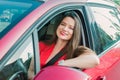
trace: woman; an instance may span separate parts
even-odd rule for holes
[[[84,53],[81,55],[75,58],[73,58],[73,54],[75,49],[78,47],[80,39],[80,21],[79,17],[76,12],[72,11],[69,11],[64,14],[63,13],[63,17],[60,22],[60,24],[57,20],[58,24],[56,25],[58,26],[55,33],[54,38],[50,41],[40,42],[40,54],[41,67],[43,67],[57,54],[62,50],[62,54],[63,53],[65,54],[59,59],[55,62],[55,66],[56,65],[62,60],[62,63],[64,59],[64,66],[74,67],[83,68],[91,68],[99,64],[99,60],[96,54],[93,53],[95,52],[92,52],[88,54],[89,53]]]
[[[40,60],[42,69],[44,67],[45,67],[48,62],[54,57],[56,56],[54,55],[60,54],[62,54],[58,52],[61,52],[65,54],[57,60],[56,61],[54,64],[55,65],[59,65],[73,67],[82,68],[82,69],[95,67],[95,66],[99,64],[99,60],[96,54],[92,51],[88,53],[88,52],[83,53],[79,55],[76,57],[74,57],[74,50],[79,46],[80,36],[80,27],[81,25],[79,17],[76,12],[72,11],[69,11],[65,13],[60,21],[59,23],[57,20],[57,25],[58,27],[56,29],[55,34],[53,39],[49,41],[40,42],[39,44],[40,48]]]

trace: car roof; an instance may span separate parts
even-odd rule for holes
[[[87,0],[87,3],[92,3],[105,5],[114,6],[116,5],[112,2],[114,1],[106,0]]]
[[[33,23],[41,16],[44,14],[53,7],[59,5],[59,4],[70,3],[89,3],[93,2],[95,3],[99,0],[48,0],[38,8],[32,12],[28,15],[16,25],[15,26],[12,30],[11,30],[1,39],[0,40],[0,59],[2,59],[2,58],[17,41],[23,34],[24,33],[29,29],[32,24]],[[32,20],[31,18],[32,15]]]

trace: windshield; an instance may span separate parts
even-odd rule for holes
[[[0,38],[2,38],[8,31],[9,33],[9,29],[10,31],[14,26],[16,24],[23,18],[33,10],[39,6],[42,2],[38,2],[28,1],[30,2],[24,1],[26,2],[18,1],[20,2],[13,0],[15,1],[0,1]]]

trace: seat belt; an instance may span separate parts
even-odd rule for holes
[[[61,58],[64,54],[62,50],[59,52],[57,52],[59,53],[55,55],[44,67],[46,67],[52,65]]]

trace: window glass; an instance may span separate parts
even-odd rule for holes
[[[33,49],[33,45],[32,36],[30,36],[19,48],[13,55],[6,64],[4,68],[0,71],[0,80],[3,80],[4,77],[4,80],[6,80],[10,79],[11,80],[10,78],[12,78],[14,76],[16,76],[14,75],[20,72],[24,72],[24,74],[26,73],[26,75],[23,75],[24,76],[28,77],[27,76],[27,72],[30,65],[30,62],[32,57],[34,53]]]
[[[35,9],[40,5],[43,3],[39,2],[35,2],[31,1],[27,2],[28,1],[24,2],[26,1],[0,1],[0,38],[1,38],[10,30],[15,26],[13,25],[15,25],[27,15]]]
[[[29,7],[28,8],[26,7],[22,7],[18,6],[6,5],[8,6],[4,5],[4,7],[2,4],[2,8],[0,10],[0,25],[3,27],[0,28],[0,32],[2,32],[5,28],[9,27],[7,26],[10,25],[15,19],[19,19],[17,18],[24,13]],[[29,6],[30,6],[30,5],[29,4]]]
[[[120,19],[119,18],[120,14],[115,11],[115,9],[109,8],[95,7],[91,7],[94,17],[98,27],[98,36],[100,36],[99,39],[100,39],[100,43],[102,47],[103,51],[104,50],[109,47],[120,39]]]

